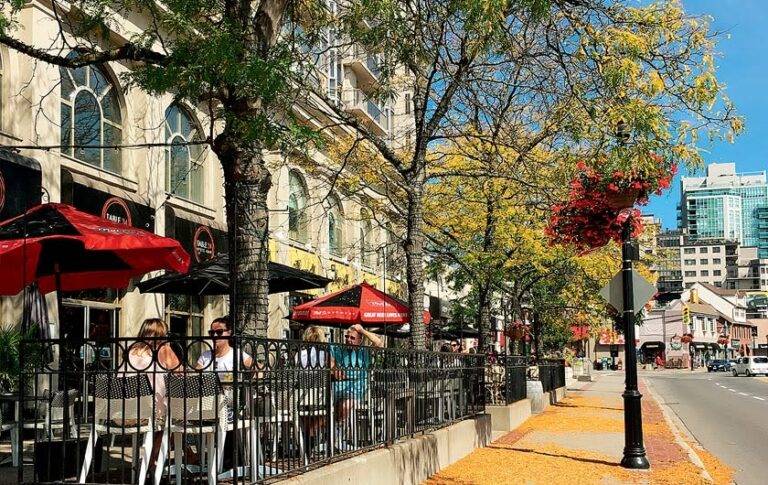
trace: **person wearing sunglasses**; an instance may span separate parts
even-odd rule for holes
[[[460,341],[458,340],[453,340],[450,344],[450,351],[456,353],[462,353],[462,346]]]
[[[197,368],[201,370],[224,372],[228,373],[234,370],[235,359],[234,350],[230,344],[231,330],[228,316],[216,318],[212,323],[208,332],[213,341],[213,351],[209,350],[204,351],[200,356],[197,362]],[[248,353],[240,350],[242,364],[241,369],[251,369],[253,364],[253,359]]]
[[[357,324],[348,328],[344,335],[344,346],[337,345],[331,346],[331,356],[344,378],[335,381],[333,387],[336,404],[337,421],[336,425],[337,449],[345,451],[353,448],[347,439],[353,436],[352,427],[357,425],[350,420],[353,409],[360,407],[362,402],[366,399],[369,375],[369,368],[372,360],[370,350],[362,344],[366,338],[372,347],[384,347],[383,339]]]

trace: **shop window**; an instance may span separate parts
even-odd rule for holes
[[[289,174],[289,194],[288,205],[289,227],[289,238],[297,242],[307,243],[307,205],[308,195],[305,183],[297,171],[291,171]]]
[[[165,147],[166,181],[165,185],[167,192],[198,203],[204,203],[204,159],[205,155],[203,145],[199,144],[201,140],[200,129],[189,112],[177,104],[172,104],[165,112],[165,139],[169,146]]]
[[[116,147],[122,144],[122,125],[121,110],[116,87],[101,68],[94,66],[87,66],[75,69],[60,67],[61,117],[60,133],[62,152],[85,163],[116,173],[121,172],[121,150]],[[76,56],[71,53],[70,58]]]
[[[328,228],[328,238],[329,252],[332,256],[341,257],[343,245],[343,228],[344,222],[341,204],[336,196],[332,195],[330,199],[330,207],[328,211]]]
[[[168,323],[169,331],[173,336],[199,336],[204,334],[203,321],[204,298],[200,296],[196,296],[172,294],[166,295],[166,322]],[[180,357],[184,355],[187,349],[189,353],[186,360],[189,363],[196,362],[197,358],[202,350],[196,344],[185,350],[183,345],[178,345],[172,350]]]

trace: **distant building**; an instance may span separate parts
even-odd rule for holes
[[[710,239],[735,240],[743,247],[758,247],[760,258],[768,258],[768,184],[765,171],[737,174],[734,163],[708,164],[705,177],[682,177],[682,183],[680,213],[680,222],[691,240],[705,240]]]

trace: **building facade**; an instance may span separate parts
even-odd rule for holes
[[[0,181],[4,187],[0,215],[3,221],[40,202],[65,202],[87,212],[178,239],[197,262],[227,251],[226,224],[222,170],[214,154],[198,141],[210,120],[204,108],[174,101],[173,95],[153,96],[119,81],[131,65],[115,61],[103,66],[68,69],[37,62],[15,51],[0,46],[0,146],[50,147],[0,150]],[[342,193],[325,174],[336,165],[326,152],[312,151],[308,165],[321,169],[308,171],[306,163],[294,163],[290,153],[270,153],[267,158],[274,182],[267,201],[270,209],[270,259],[333,279],[326,292],[364,281],[401,297],[405,294],[402,257],[394,226],[370,210],[367,200],[378,196],[372,192]],[[140,294],[133,284],[126,289],[90,291],[63,295],[63,307],[57,312],[54,294],[47,296],[55,333],[134,336],[144,318],[161,317],[168,321],[174,334],[202,335],[212,319],[227,312],[225,297],[194,297],[179,295]],[[329,50],[318,63],[317,82],[351,113],[396,144],[405,144],[411,135],[410,95],[402,92],[384,104],[371,100],[379,72],[376,58],[354,48]],[[57,19],[48,6],[32,1],[21,16],[25,42],[46,49],[62,46]],[[295,336],[286,318],[291,308],[322,291],[271,295],[269,305],[269,337]],[[1,323],[13,325],[21,320],[21,297],[0,297]],[[430,282],[425,300],[427,306],[431,297],[444,301],[451,297],[445,284]],[[117,22],[129,32],[142,30],[128,17]],[[316,122],[300,109],[308,124]],[[111,146],[99,148],[72,148],[76,146]]]

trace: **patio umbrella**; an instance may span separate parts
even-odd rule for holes
[[[358,324],[370,326],[400,326],[410,322],[410,310],[406,304],[400,300],[377,289],[368,283],[364,282],[318,298],[295,307],[292,312],[291,319],[297,322],[328,326],[337,325],[349,325]],[[430,313],[424,311],[424,322],[428,323],[430,319]]]
[[[40,205],[13,219],[0,223],[0,271],[4,276],[0,281],[0,295],[15,295],[32,282],[36,282],[42,294],[57,290],[72,291],[97,288],[122,288],[127,286],[130,279],[154,270],[165,269],[180,272],[186,272],[191,258],[177,241],[139,229],[115,223],[80,211],[68,205],[51,203]]]
[[[195,295],[223,295],[229,293],[229,258],[227,254],[221,254],[208,261],[192,265],[187,274],[168,274],[156,277],[142,282],[137,285],[141,293],[157,293]],[[268,265],[269,275],[269,294],[291,291],[323,288],[333,280],[312,273],[270,261]]]
[[[460,327],[450,327],[446,326],[446,327],[437,328],[432,330],[432,336],[433,340],[451,340],[467,338],[479,338],[479,331],[474,328],[466,326]]]

